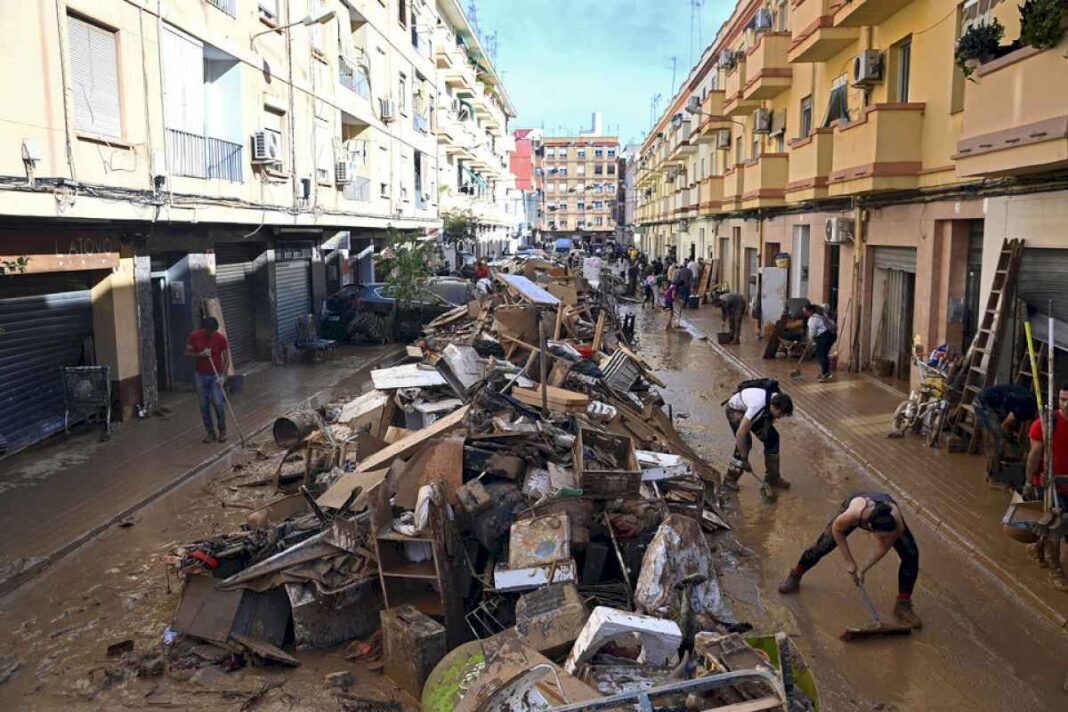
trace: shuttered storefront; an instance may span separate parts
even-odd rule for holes
[[[875,329],[872,352],[872,359],[891,361],[894,365],[894,374],[899,378],[908,378],[911,366],[910,356],[911,350],[916,264],[916,252],[915,248],[875,247],[873,251],[874,282],[873,299],[882,303],[878,313],[873,313]]]
[[[901,247],[874,247],[873,252],[873,264],[876,269],[882,269],[895,270],[913,274],[916,274],[916,249]]]
[[[277,343],[281,345],[293,343],[297,337],[297,319],[312,312],[311,296],[310,259],[297,259],[288,261],[275,261],[275,287]]]
[[[216,257],[216,279],[217,291],[225,323],[226,334],[230,343],[232,360],[235,366],[249,362],[255,358],[255,302],[253,282],[255,255],[262,251],[261,246],[233,245],[217,245],[215,249]]]
[[[90,280],[87,272],[50,275],[3,277],[6,297],[0,300],[0,385],[0,455],[5,455],[32,444],[62,429],[64,422],[64,395],[60,369],[65,366],[84,365],[83,351],[93,332]]]
[[[1017,286],[1017,296],[1036,312],[1031,320],[1036,339],[1048,343],[1048,320],[1052,299],[1052,315],[1058,323],[1055,326],[1055,344],[1058,349],[1068,349],[1068,279],[1068,249],[1025,248]]]

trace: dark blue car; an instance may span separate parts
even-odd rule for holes
[[[473,285],[469,281],[453,278],[430,278],[421,295],[407,307],[393,314],[396,302],[391,285],[384,283],[346,286],[327,299],[321,332],[324,337],[340,340],[355,340],[373,343],[382,343],[392,339],[411,340],[418,338],[424,325],[438,316],[475,298]]]

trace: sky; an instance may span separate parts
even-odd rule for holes
[[[693,58],[690,54],[691,0],[476,0],[478,25],[482,35],[497,33],[498,50],[495,63],[518,115],[511,123],[512,128],[543,128],[548,135],[571,134],[589,127],[592,112],[602,112],[606,134],[618,134],[623,144],[640,142],[651,125],[651,100],[656,93],[663,95],[657,113],[661,112],[735,4],[735,0],[700,0],[700,44],[694,31]],[[672,56],[677,57],[678,67],[672,87]],[[460,0],[466,10],[471,0]]]

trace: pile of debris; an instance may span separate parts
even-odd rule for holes
[[[608,294],[590,290],[586,280],[553,263],[528,259],[518,274],[495,273],[495,294],[433,320],[401,364],[371,372],[374,389],[351,400],[288,415],[275,423],[274,438],[287,451],[278,461],[274,484],[286,495],[250,515],[242,531],[182,546],[171,560],[186,577],[182,600],[171,626],[174,632],[250,661],[299,664],[283,647],[327,647],[380,632],[384,672],[430,710],[548,709],[616,695],[655,695],[671,700],[700,700],[705,708],[744,703],[748,710],[782,708],[787,699],[803,700],[807,673],[794,666],[784,638],[741,638],[750,626],[736,621],[722,598],[706,533],[729,528],[717,505],[719,474],[681,439],[658,389],[664,385],[637,354]]]

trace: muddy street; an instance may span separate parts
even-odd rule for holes
[[[729,497],[728,508],[736,528],[738,569],[721,572],[741,619],[773,621],[798,639],[817,672],[827,709],[968,710],[1063,709],[1066,697],[1060,686],[1067,670],[1068,638],[1034,614],[958,546],[949,542],[923,519],[903,509],[921,549],[921,573],[913,601],[925,627],[911,636],[846,644],[837,638],[844,628],[868,623],[867,613],[848,576],[841,556],[835,551],[805,576],[799,595],[782,597],[775,588],[831,518],[842,499],[853,491],[880,490],[881,486],[798,414],[781,426],[783,474],[794,486],[773,505],[763,505],[753,477],[743,477],[741,494]],[[642,352],[663,375],[680,431],[712,462],[724,470],[730,457],[732,437],[720,404],[745,376],[730,366],[696,330],[665,331],[666,315],[647,313],[638,317]],[[889,619],[896,591],[897,560],[893,552],[868,573],[866,586],[881,614]],[[863,562],[872,549],[871,538],[859,533],[850,539],[856,560]],[[751,456],[755,471],[763,473],[759,442]]]

